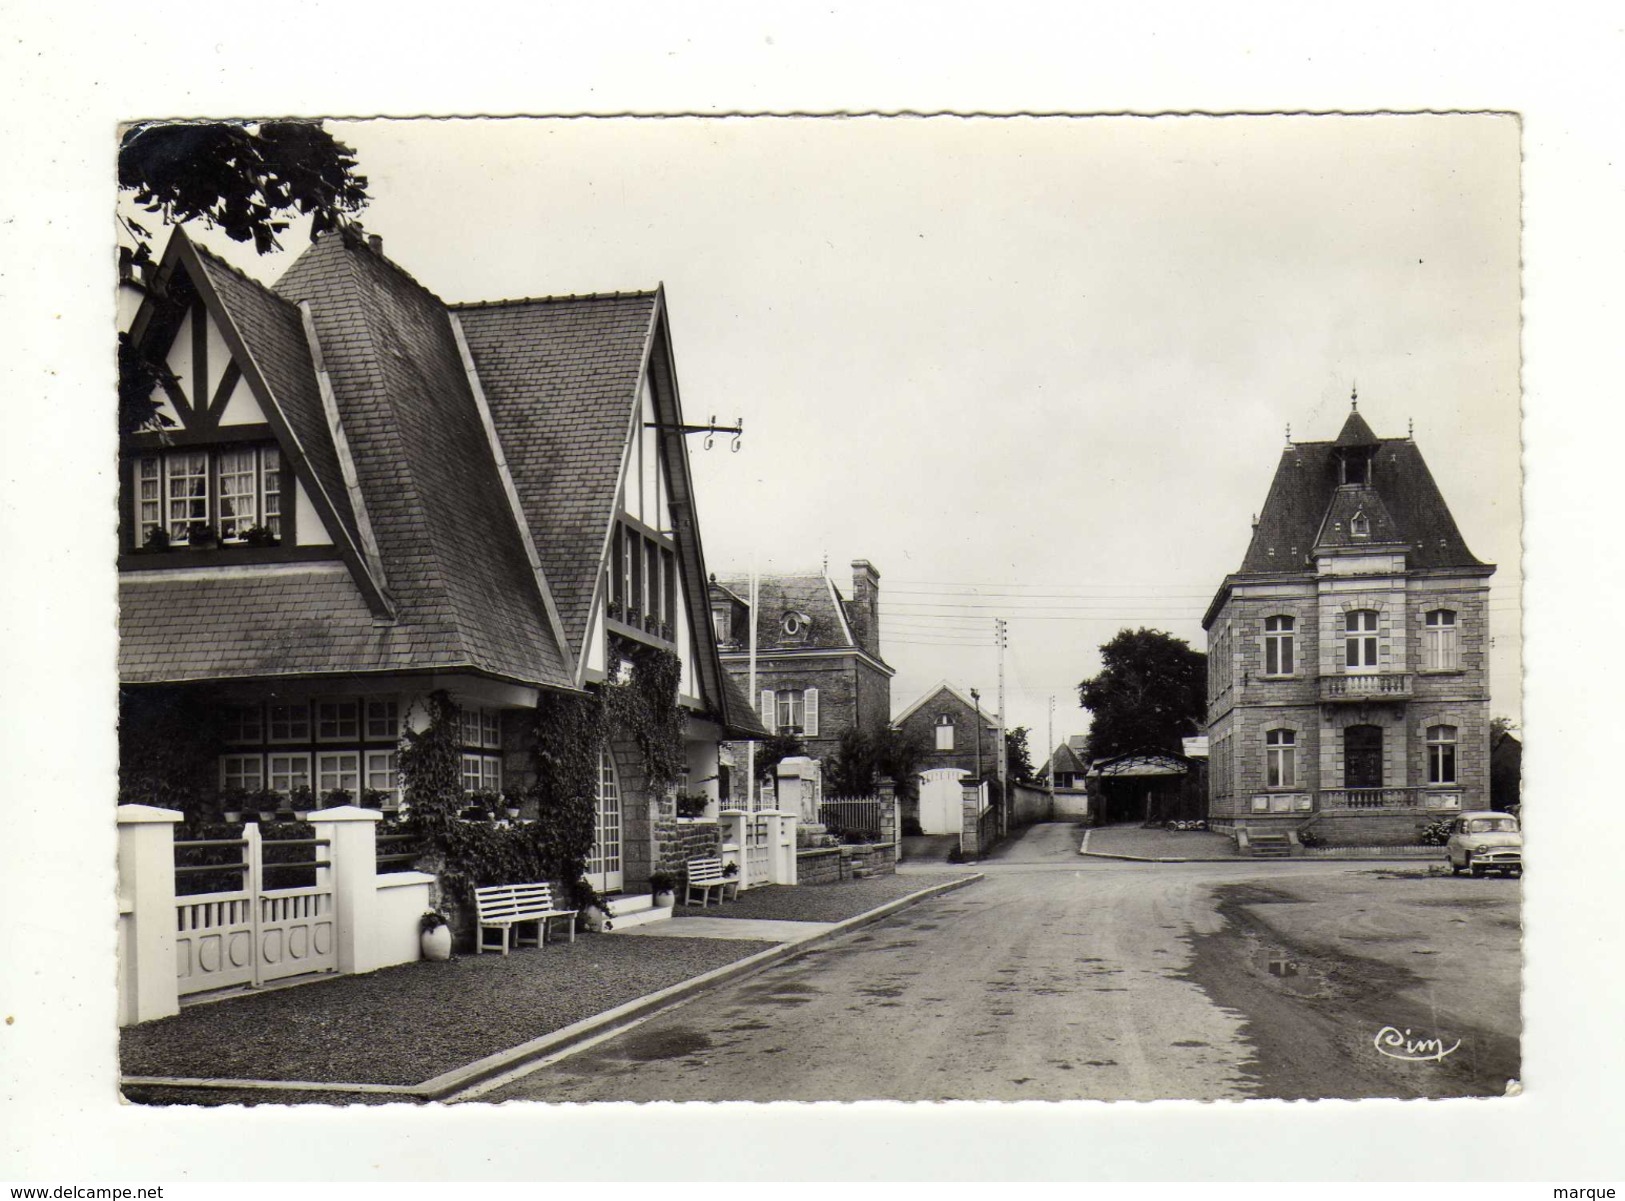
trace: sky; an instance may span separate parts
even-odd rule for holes
[[[894,668],[894,713],[942,679],[998,697],[994,618],[1007,619],[1006,724],[1030,726],[1033,751],[1088,728],[1075,685],[1100,669],[1098,647],[1122,627],[1157,627],[1206,649],[1199,619],[1226,572],[1237,569],[1286,438],[1334,439],[1358,387],[1360,410],[1380,437],[1413,433],[1474,554],[1499,566],[1491,589],[1492,712],[1520,720],[1519,125],[1511,116],[1448,116],[499,120],[330,122],[329,128],[355,151],[373,198],[362,219],[389,256],[448,302],[639,289],[665,283],[686,419],[745,425],[740,452],[689,440],[703,544],[711,572],[828,570],[849,596],[852,559],[869,559],[881,571],[882,653]],[[249,273],[273,281],[305,244],[297,228],[264,260],[217,235],[203,239]]]

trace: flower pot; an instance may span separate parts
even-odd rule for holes
[[[507,819],[511,822],[516,822],[520,819],[521,809],[518,807],[510,807],[505,810]]]
[[[653,892],[653,905],[657,908],[673,908],[675,904],[675,892],[671,890]]]
[[[607,932],[613,930],[613,923],[607,914],[603,910],[594,907],[588,909],[581,915],[584,928],[591,932]]]
[[[420,940],[423,959],[440,963],[450,959],[452,947],[452,934],[449,926],[442,925],[420,934]]]

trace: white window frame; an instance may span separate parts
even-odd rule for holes
[[[500,711],[493,708],[485,708],[480,710],[480,727],[481,737],[480,746],[495,749],[501,749],[501,730]]]
[[[775,689],[775,728],[778,733],[792,730],[799,731],[805,729],[805,692],[801,689]]]
[[[1459,727],[1447,724],[1438,724],[1425,728],[1428,785],[1456,785],[1459,781]]]
[[[312,785],[311,756],[308,752],[269,752],[266,756],[266,779],[268,787],[287,797],[294,788],[302,784],[308,786]],[[285,778],[289,782],[280,787],[276,782],[278,778]],[[278,760],[284,761],[284,765],[279,768]]]
[[[309,702],[295,702],[286,704],[269,703],[266,713],[266,742],[273,744],[287,744],[306,743],[311,740],[311,708]],[[285,714],[280,723],[287,731],[281,735],[277,734],[279,710]]]
[[[341,788],[350,792],[353,799],[359,800],[361,784],[361,760],[359,751],[348,750],[344,751],[321,751],[316,756],[314,792],[319,799],[335,789]]]
[[[366,738],[370,741],[390,740],[397,741],[400,736],[399,702],[392,700],[368,700],[365,704],[365,718]]]
[[[502,787],[502,774],[501,757],[494,755],[486,755],[481,757],[481,786],[482,790],[500,794]]]
[[[181,448],[136,457],[133,467],[135,546],[143,547],[152,528],[164,528],[172,546],[189,543],[189,527],[194,521],[214,525],[222,543],[241,544],[242,535],[257,524],[281,539],[284,489],[280,447],[251,444],[229,444],[198,448]],[[176,483],[191,481],[177,496]],[[236,512],[226,515],[228,499]],[[227,477],[236,481],[228,493]],[[202,494],[195,486],[202,480]]]
[[[316,741],[325,743],[338,742],[354,743],[361,740],[361,708],[358,700],[339,698],[318,699],[313,705],[316,731]]]
[[[363,787],[386,794],[385,808],[396,808],[401,804],[402,790],[396,750],[366,750],[363,759]]]
[[[1459,666],[1459,613],[1455,610],[1441,608],[1428,611],[1424,616],[1424,671],[1456,671]]]
[[[935,727],[936,750],[940,752],[950,752],[954,751],[955,728],[951,715],[945,713],[940,715]]]
[[[1356,609],[1346,611],[1343,616],[1344,662],[1345,672],[1364,673],[1375,671],[1379,664],[1378,630],[1380,621],[1379,612],[1374,609]]]
[[[1296,773],[1297,746],[1295,729],[1277,728],[1266,732],[1266,787],[1273,789],[1293,789],[1297,788]]]
[[[260,525],[261,475],[258,451],[254,446],[225,446],[212,455],[215,508],[219,516],[219,537],[221,542],[240,542],[248,530]],[[233,510],[228,516],[228,507]]]
[[[265,760],[262,754],[233,753],[220,756],[220,786],[224,789],[236,788],[250,793],[261,791],[265,786]],[[243,770],[252,767],[252,773]]]
[[[1264,622],[1264,675],[1289,677],[1295,674],[1295,619],[1292,615],[1280,614],[1267,617]]]
[[[194,523],[209,523],[211,519],[212,456],[205,450],[179,450],[164,454],[162,475],[166,526],[171,544],[185,544],[189,542],[189,526]],[[192,483],[177,497],[175,484],[180,481],[202,481],[201,495]]]

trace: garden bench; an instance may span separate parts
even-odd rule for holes
[[[686,867],[686,887],[684,905],[691,905],[694,892],[700,890],[702,907],[707,907],[712,889],[720,892],[720,900],[727,900],[728,889],[732,888],[737,899],[738,877],[725,875],[721,858],[688,860]]]
[[[550,883],[500,885],[476,888],[477,927],[476,954],[495,947],[488,946],[485,936],[486,929],[499,930],[502,936],[501,953],[508,955],[511,932],[513,946],[526,945],[515,927],[531,923],[537,924],[536,941],[530,944],[538,946],[546,941],[548,921],[560,918],[569,918],[569,941],[574,942],[576,917],[579,911],[555,908]]]

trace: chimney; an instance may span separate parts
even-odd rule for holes
[[[868,560],[856,560],[851,563],[853,573],[852,598],[849,608],[849,617],[855,639],[863,651],[880,658],[878,601],[880,573]]]
[[[370,250],[379,257],[383,257],[383,239],[381,235],[375,234],[370,234],[367,239]]]

